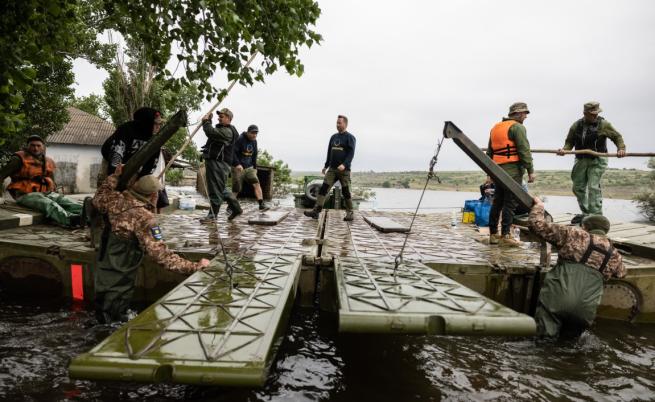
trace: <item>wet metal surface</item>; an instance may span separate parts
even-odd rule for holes
[[[250,241],[233,248],[233,239],[226,243],[230,248],[229,261],[234,270],[230,278],[221,253],[216,257],[209,268],[190,277],[91,351],[75,359],[71,366],[71,375],[80,378],[146,381],[164,380],[179,383],[250,386],[262,386],[275,353],[276,341],[285,328],[285,322],[292,304],[301,264],[301,254],[310,252],[313,248],[302,241],[308,237],[307,224],[297,219],[289,219],[277,227],[250,232],[246,227],[239,235],[249,237]]]

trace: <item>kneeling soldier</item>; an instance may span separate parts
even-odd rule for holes
[[[605,236],[611,227],[609,221],[601,215],[591,215],[582,220],[582,228],[555,224],[546,221],[544,215],[544,203],[535,196],[529,219],[531,230],[558,249],[558,264],[546,274],[540,293],[535,317],[539,336],[557,338],[561,332],[571,336],[578,336],[592,324],[602,297],[604,280],[625,277],[626,271],[622,257]]]
[[[97,268],[95,280],[96,308],[98,319],[102,322],[124,319],[134,292],[136,274],[145,252],[156,262],[169,270],[184,273],[192,273],[208,265],[209,261],[203,258],[197,263],[189,261],[170,251],[162,240],[163,236],[154,216],[154,203],[161,185],[158,179],[152,175],[143,176],[133,184],[131,188],[122,192],[116,191],[119,176],[123,172],[120,164],[114,174],[108,177],[97,191],[93,199],[93,205],[104,215],[105,227],[102,237],[100,249],[97,256]]]

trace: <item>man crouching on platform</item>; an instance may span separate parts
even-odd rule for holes
[[[179,256],[170,250],[162,240],[163,236],[154,216],[156,196],[161,185],[159,180],[154,175],[146,175],[137,180],[128,190],[121,192],[117,191],[118,179],[122,172],[122,165],[118,166],[114,174],[108,177],[98,189],[93,199],[93,204],[104,216],[105,226],[102,236],[100,249],[97,256],[97,267],[95,279],[96,313],[99,321],[104,322],[129,319],[128,308],[134,292],[136,274],[145,252],[157,263],[171,271],[183,273],[192,273],[205,267],[210,263],[206,258],[194,263]]]
[[[558,338],[561,334],[570,337],[577,337],[592,324],[602,297],[604,281],[613,278],[623,278],[627,273],[621,256],[606,236],[610,228],[610,222],[603,215],[589,215],[582,222],[582,227],[560,225],[545,221],[544,203],[535,196],[533,206],[530,212],[529,223],[533,232],[557,248],[558,258],[556,266],[547,273],[540,291],[535,318],[539,337]]]

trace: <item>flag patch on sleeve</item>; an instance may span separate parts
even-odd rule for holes
[[[152,237],[156,240],[162,240],[163,238],[162,232],[159,226],[154,226],[150,228],[150,230]]]

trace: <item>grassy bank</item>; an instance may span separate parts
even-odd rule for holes
[[[649,172],[635,169],[608,169],[603,177],[602,183],[604,196],[608,198],[625,199],[631,199],[636,194],[651,186],[648,178]],[[353,172],[352,177],[353,186],[370,187],[422,189],[425,183],[426,172],[411,171],[405,172],[371,172]],[[439,172],[440,184],[435,179],[430,182],[428,189],[446,191],[479,191],[479,186],[484,180],[486,176],[482,171],[453,171],[449,172]],[[551,195],[572,195],[571,188],[570,171],[536,171],[537,177],[536,183],[530,184],[530,192],[534,194]],[[297,177],[320,174],[319,172],[293,172],[292,176]]]

